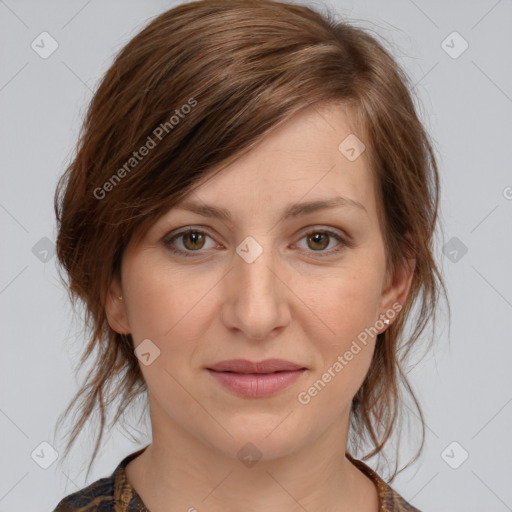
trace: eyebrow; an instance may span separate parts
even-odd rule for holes
[[[368,214],[367,210],[361,203],[352,199],[340,196],[336,196],[331,198],[327,199],[293,204],[287,207],[282,214],[280,221],[282,221],[326,209],[332,209],[338,207],[350,207],[362,210]],[[233,225],[233,219],[229,210],[212,206],[213,205],[202,204],[189,200],[175,206],[175,209],[187,210],[206,217],[213,217]]]

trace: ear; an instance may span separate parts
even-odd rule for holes
[[[413,256],[405,256],[405,254],[393,276],[388,272],[385,283],[382,290],[379,313],[384,313],[391,308],[397,302],[403,306],[407,300],[412,282],[416,265],[416,258]]]
[[[109,290],[107,294],[107,298],[105,306],[105,310],[110,327],[116,332],[120,334],[130,334],[130,329],[126,311],[125,298],[118,298],[122,296],[122,289],[117,277],[113,277],[109,286]]]

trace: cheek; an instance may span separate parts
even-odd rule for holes
[[[151,342],[150,346],[158,356],[149,366],[141,365],[143,376],[152,394],[165,402],[165,396],[172,396],[175,403],[188,403],[186,394],[178,383],[183,381],[185,369],[197,365],[208,339],[204,334],[217,310],[211,306],[216,294],[215,285],[221,277],[213,271],[191,272],[191,267],[180,270],[170,264],[157,250],[143,252],[127,264],[126,269],[127,315],[135,347],[148,338]]]
[[[200,278],[191,278],[190,272],[177,270],[176,266],[172,266],[159,251],[152,249],[139,254],[126,264],[124,280],[126,293],[129,298],[127,302],[127,316],[135,340],[154,337],[158,339],[172,341],[173,335],[181,329],[184,324],[190,325],[192,316],[197,315],[201,306],[200,299],[211,286]]]
[[[323,349],[328,352],[346,350],[352,340],[367,329],[375,324],[379,313],[378,309],[381,296],[382,278],[375,261],[371,262],[366,259],[359,259],[357,264],[352,265],[348,263],[341,268],[334,271],[327,277],[321,281],[319,286],[307,286],[303,293],[305,297],[304,301],[321,321],[324,344]]]
[[[375,314],[378,306],[380,295],[380,287],[375,275],[353,275],[348,272],[328,281],[322,288],[322,292],[310,299],[315,303],[314,308],[321,320],[321,324],[329,327],[321,330],[321,335],[313,329],[307,334],[319,353],[318,363],[310,380],[298,398],[299,402],[305,406],[311,405],[321,415],[331,416],[341,413],[350,403],[366,376],[371,363],[375,347],[376,333],[372,328],[378,318]]]

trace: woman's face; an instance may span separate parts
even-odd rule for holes
[[[388,280],[383,239],[379,226],[372,174],[355,138],[344,108],[334,104],[303,109],[244,156],[221,171],[158,220],[138,246],[129,245],[123,255],[121,283],[113,281],[107,311],[110,324],[117,332],[131,333],[150,394],[154,441],[157,433],[181,432],[232,457],[256,449],[270,460],[317,441],[329,428],[341,433],[347,430],[351,401],[369,371],[377,334],[387,327],[381,320],[394,317],[407,296],[412,268]],[[215,364],[236,359],[258,362],[275,358],[296,364],[301,370],[270,374],[275,368],[225,367],[223,372],[211,370]],[[325,200],[331,207],[319,207]]]

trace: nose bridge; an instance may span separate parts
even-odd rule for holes
[[[257,235],[259,240],[252,236],[246,237],[238,246],[236,250],[238,258],[236,262],[236,272],[240,279],[239,296],[251,300],[249,304],[257,302],[258,308],[274,300],[275,284],[276,276],[270,269],[275,265],[275,258],[271,248],[270,236]]]
[[[229,317],[233,325],[245,332],[247,337],[256,338],[262,338],[268,335],[271,331],[285,322],[283,315],[284,305],[283,285],[280,281],[276,267],[277,261],[271,245],[271,236],[256,235],[247,237],[237,246],[233,270],[230,274],[231,283],[227,307],[232,308]]]

